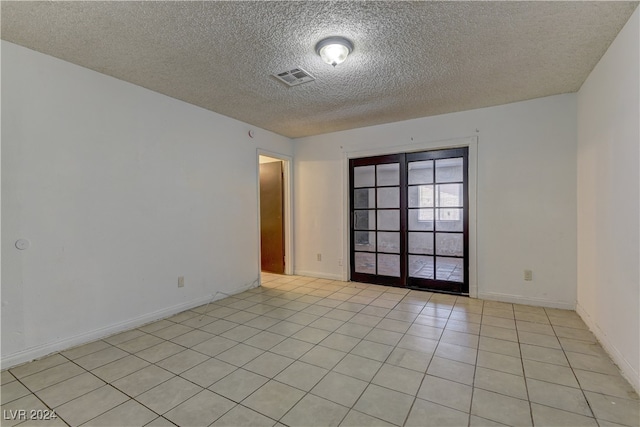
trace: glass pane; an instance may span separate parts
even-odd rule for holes
[[[383,252],[400,253],[400,233],[396,232],[378,232],[377,249],[379,252]]]
[[[354,188],[365,187],[374,187],[375,183],[374,174],[375,166],[361,166],[354,168]]]
[[[453,233],[436,233],[436,255],[461,256],[461,258],[464,254],[463,234]]]
[[[437,217],[436,224],[436,231],[463,231],[463,209],[437,209],[436,212]]]
[[[433,255],[433,233],[423,233],[410,232],[408,235],[408,247],[409,253],[420,254],[428,254]]]
[[[464,282],[464,270],[463,259],[455,258],[448,258],[436,257],[436,264],[437,268],[436,273],[436,280],[443,280],[459,282]]]
[[[409,255],[408,259],[409,265],[409,277],[415,277],[429,279],[434,279],[434,268],[433,257],[429,256],[423,256]]]
[[[399,210],[379,210],[377,216],[378,220],[377,229],[380,230],[386,230],[395,231],[400,229],[400,215]]]
[[[429,184],[433,182],[433,160],[428,161],[410,162],[408,166],[408,184]]]
[[[354,246],[356,251],[368,251],[375,252],[376,248],[376,232],[360,231],[355,231],[354,236]]]
[[[400,255],[378,254],[378,274],[380,275],[398,277],[400,276]]]
[[[450,159],[446,159],[436,160],[436,169],[435,173],[436,177],[436,182],[440,183],[447,182],[463,182],[463,158],[452,158]]]
[[[375,210],[360,210],[354,212],[354,230],[375,230]]]
[[[354,253],[355,271],[359,273],[376,274],[376,253],[358,252]]]
[[[409,221],[408,225],[408,229],[412,231],[432,231],[434,226],[433,221],[434,209],[410,209],[408,212],[408,217]]]
[[[354,189],[354,209],[360,209],[375,208],[375,200],[374,196],[376,191],[373,188],[369,189]]]
[[[433,192],[433,188],[432,184],[427,186],[414,186],[408,187],[408,207],[434,207]]]
[[[388,186],[399,185],[399,163],[394,163],[392,164],[385,164],[377,165],[377,186]]]
[[[463,207],[463,184],[446,184],[444,185],[436,185],[436,207]]]
[[[377,196],[378,208],[399,208],[399,187],[390,187],[386,188],[377,188]]]

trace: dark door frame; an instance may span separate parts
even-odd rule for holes
[[[477,221],[478,154],[479,150],[478,135],[441,140],[423,140],[419,142],[404,145],[388,146],[372,149],[345,150],[343,154],[342,165],[343,197],[342,201],[343,211],[342,227],[343,231],[342,253],[345,261],[342,268],[342,281],[349,281],[351,268],[350,253],[351,246],[350,225],[351,218],[350,209],[350,199],[349,160],[357,158],[390,155],[400,153],[407,153],[464,147],[468,147],[468,163],[469,231],[469,296],[475,298],[482,297],[481,286],[478,282]]]

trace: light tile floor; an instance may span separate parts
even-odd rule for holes
[[[2,425],[171,426],[389,426],[492,426],[496,425],[585,426],[639,426],[639,399],[575,312],[479,300],[386,287],[300,277],[263,274],[263,286],[165,319],[1,372]],[[20,421],[16,415],[22,409],[44,415],[54,409],[58,418],[47,422]]]

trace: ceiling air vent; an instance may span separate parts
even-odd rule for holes
[[[277,74],[273,74],[273,76],[288,86],[294,86],[313,81],[315,78],[306,71],[301,68],[296,68],[291,70],[283,72]]]

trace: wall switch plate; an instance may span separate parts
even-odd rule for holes
[[[527,281],[531,281],[533,280],[532,275],[532,270],[524,270],[524,280]]]
[[[179,276],[178,279],[178,286],[179,288],[184,287],[184,276]]]
[[[322,261],[322,255],[323,254],[319,253],[317,255],[317,261]]]
[[[338,259],[338,266],[343,266],[343,262],[342,259]]]

